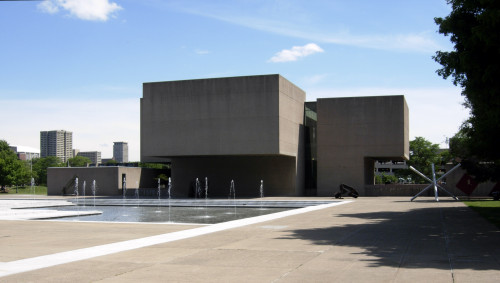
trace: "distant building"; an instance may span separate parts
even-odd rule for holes
[[[40,150],[42,158],[50,156],[55,156],[60,158],[62,162],[66,162],[69,158],[73,157],[72,146],[72,132],[67,131],[63,130],[55,130],[51,131],[40,131]]]
[[[113,158],[116,162],[121,163],[125,163],[129,161],[128,158],[128,143],[126,142],[114,142],[113,149]]]
[[[375,175],[383,175],[381,174],[390,175],[396,175],[394,174],[397,170],[404,169],[408,169],[408,165],[407,165],[405,160],[401,161],[376,161],[375,164]]]
[[[88,152],[78,152],[77,156],[79,156],[86,157],[90,159],[92,164],[94,164],[97,166],[102,163],[101,156],[101,152],[97,151],[90,151]]]
[[[102,158],[102,164],[106,164],[111,161],[113,160],[114,162],[114,159],[112,158]]]
[[[388,175],[392,175],[394,176],[396,171],[403,169],[408,169],[409,167],[407,164],[406,160],[393,161],[391,160],[381,160],[375,162],[375,175],[381,175],[383,174]],[[436,164],[436,174],[441,175],[445,173],[446,171],[445,166]],[[445,151],[446,151],[450,150],[447,148],[440,148],[436,153],[440,154]],[[417,170],[421,170],[423,168],[417,168]]]
[[[10,147],[17,155],[20,160],[30,160],[34,158],[39,158],[40,156],[40,150],[33,148],[25,146],[10,146]]]

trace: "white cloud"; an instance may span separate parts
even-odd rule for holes
[[[197,49],[195,51],[196,54],[201,55],[205,55],[210,53],[211,52],[207,50],[203,50]]]
[[[315,43],[310,43],[303,46],[294,46],[290,49],[289,50],[285,49],[279,52],[268,61],[273,62],[286,62],[295,61],[300,58],[303,57],[311,55],[315,53],[321,52],[325,51]]]
[[[357,34],[352,34],[345,30],[344,32],[319,34],[303,34],[297,33],[296,36],[301,37],[308,38],[322,42],[337,44],[367,48],[384,50],[411,51],[429,53],[442,48],[438,43],[431,39],[428,33],[410,34],[363,35]]]
[[[54,14],[58,12],[59,10],[58,6],[54,1],[46,0],[42,1],[44,2],[39,3],[37,7],[42,11],[47,13]]]
[[[129,161],[136,161],[140,160],[140,103],[138,98],[130,99],[86,100],[39,99],[33,100],[10,99],[0,100],[2,107],[2,116],[7,117],[16,117],[15,122],[9,123],[0,123],[0,139],[4,139],[10,144],[28,146],[36,148],[40,148],[39,139],[40,131],[63,129],[73,132],[73,147],[85,151],[101,151],[102,158],[112,158],[112,144],[116,141],[127,141],[129,146]]]
[[[227,8],[227,5],[221,6],[212,3],[196,2],[190,5],[185,1],[174,2],[167,4],[171,8],[180,10],[184,12],[218,20],[245,27],[270,33],[316,42],[383,50],[391,50],[409,52],[414,52],[433,53],[437,50],[441,50],[446,47],[443,46],[433,38],[433,33],[428,31],[399,34],[391,33],[365,34],[354,33],[348,29],[338,26],[318,28],[302,22],[293,20],[306,12],[301,10],[301,14],[295,14],[294,17],[272,17],[264,15],[260,16],[249,16],[246,10],[243,14],[241,11]]]
[[[110,3],[109,0],[45,0],[39,4],[38,3],[38,8],[42,11],[47,13],[54,14],[58,12],[62,9],[67,11],[71,15],[83,20],[100,21],[106,21],[116,12],[123,8],[117,4],[113,2]]]

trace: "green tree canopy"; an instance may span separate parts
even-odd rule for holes
[[[144,163],[140,162],[138,165],[143,168],[160,169],[170,169],[170,164],[160,163]]]
[[[15,181],[15,170],[17,157],[13,151],[10,148],[7,142],[3,140],[0,140],[0,185],[3,187],[7,185],[12,185]]]
[[[450,140],[450,155],[460,162],[470,175],[474,176],[477,181],[485,181],[489,180],[496,181],[500,180],[500,166],[498,161],[484,161],[484,159],[478,159],[475,155],[471,153],[471,146],[468,146],[473,142],[470,136],[465,133],[467,130],[462,127],[458,133],[453,136]]]
[[[15,174],[16,176],[16,183],[14,184],[21,185],[25,185],[30,184],[31,175],[29,163],[26,161],[19,160],[19,164]]]
[[[34,159],[32,160],[33,164],[33,170],[36,183],[39,184],[46,185],[47,183],[47,168],[52,167],[61,167],[65,164],[61,162],[60,158],[53,156],[47,156],[49,157]]]
[[[91,164],[92,162],[88,157],[80,156],[76,156],[69,159],[68,160],[69,165],[72,167],[85,167],[88,165],[86,164]]]
[[[0,186],[20,185],[29,182],[29,171],[24,161],[19,160],[16,154],[10,148],[8,143],[4,140],[0,140]]]
[[[468,172],[483,180],[487,179],[500,180],[500,149],[498,145],[500,140],[500,12],[500,0],[447,0],[452,7],[451,13],[446,18],[435,18],[435,22],[439,25],[439,32],[449,37],[454,46],[454,50],[449,52],[438,51],[433,59],[444,66],[436,72],[445,79],[451,76],[454,84],[462,87],[462,94],[465,98],[465,104],[470,110],[470,117],[462,126],[459,133],[452,140],[450,146],[454,152],[458,153],[463,160],[462,164]]]
[[[118,164],[114,159],[112,159],[106,162],[107,167],[108,166],[110,166]]]
[[[420,172],[429,177],[432,175],[432,169],[431,164],[438,166],[446,161],[441,158],[447,154],[445,153],[439,153],[439,144],[434,144],[422,137],[416,137],[414,140],[410,141],[410,148],[409,159],[407,163],[408,166],[412,166]],[[399,177],[407,178],[408,176],[412,178],[416,183],[427,183],[427,181],[409,169],[397,170],[395,174]]]
[[[383,173],[380,175],[376,175],[375,178],[375,184],[391,184],[399,182],[397,177],[393,175],[390,175]]]

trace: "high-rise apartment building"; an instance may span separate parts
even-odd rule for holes
[[[114,142],[113,149],[113,158],[116,162],[121,163],[125,163],[129,161],[128,158],[128,143],[126,142]]]
[[[60,158],[62,162],[66,162],[69,158],[73,157],[72,150],[72,132],[67,131],[63,130],[55,130],[51,131],[40,131],[40,150],[42,158],[50,156],[55,156]]]

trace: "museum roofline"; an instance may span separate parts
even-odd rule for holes
[[[222,79],[220,80],[227,79],[241,78],[250,77],[257,77],[274,76],[278,76],[284,78],[282,75],[278,74],[264,74],[262,75],[247,75],[237,76],[219,77],[205,78],[191,79],[171,80],[164,81],[146,82],[142,83],[144,84],[148,84],[161,83],[171,82],[196,81],[207,80]]]

